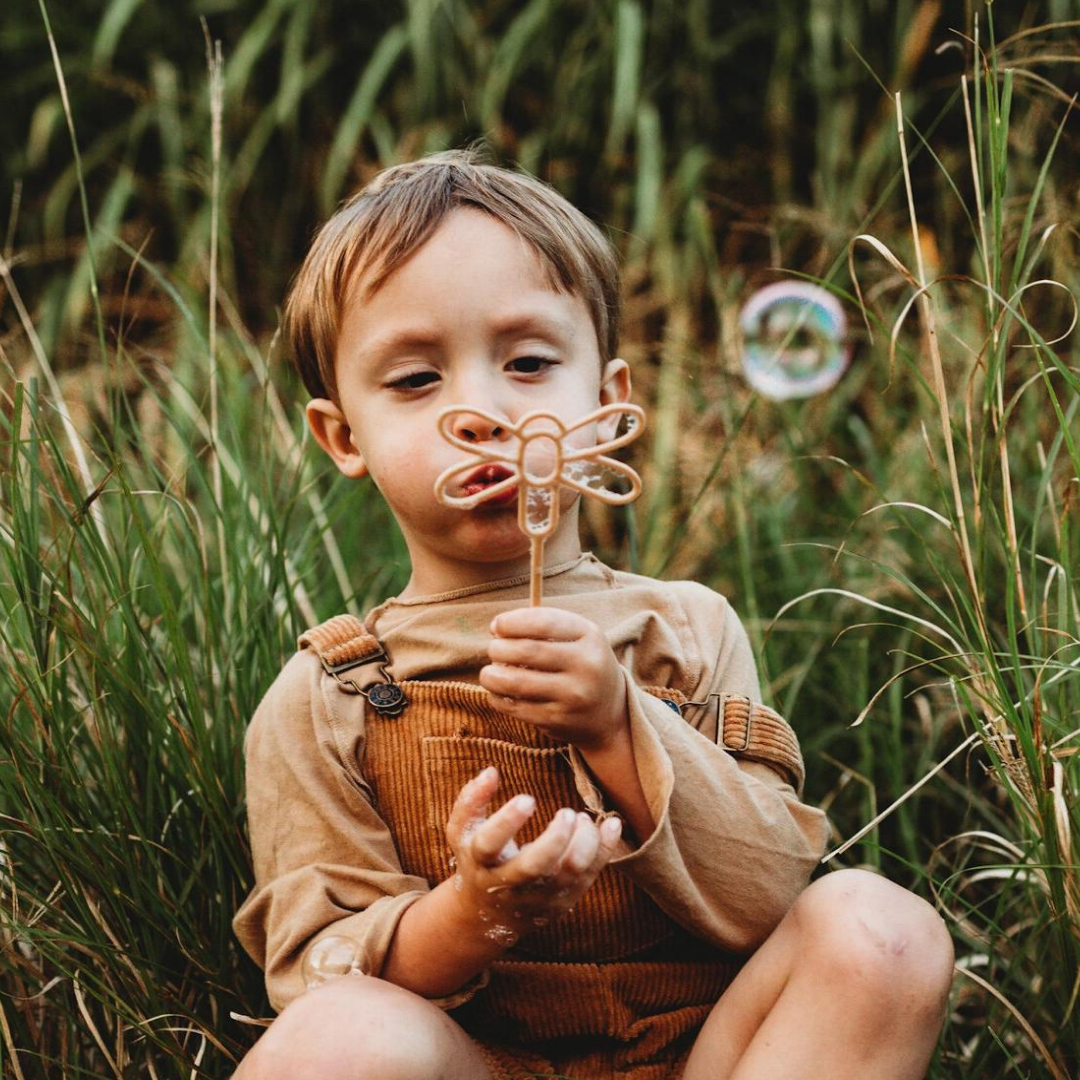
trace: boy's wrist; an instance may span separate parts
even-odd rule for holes
[[[604,756],[624,752],[632,748],[629,715],[624,709],[622,715],[599,736],[582,740],[572,740],[572,744],[587,758],[594,756]]]
[[[630,841],[633,836],[640,844],[654,832],[655,824],[638,773],[630,715],[627,708],[621,724],[614,728],[607,739],[595,745],[574,745],[590,774],[605,796],[605,801],[616,810],[629,828],[624,833],[624,839]]]
[[[500,957],[509,945],[485,933],[487,926],[481,916],[479,907],[451,879],[443,882],[406,911],[394,937],[383,977],[429,998],[452,994],[483,972],[490,962]]]

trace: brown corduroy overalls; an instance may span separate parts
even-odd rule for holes
[[[489,968],[487,985],[451,1014],[480,1046],[496,1080],[540,1075],[599,1080],[625,1075],[636,1080],[675,1080],[702,1023],[738,970],[742,960],[696,938],[671,919],[627,876],[609,866],[572,909],[523,938]],[[392,834],[404,872],[425,878],[433,887],[454,873],[444,829],[461,788],[489,764],[498,767],[503,792],[533,794],[538,806],[521,839],[532,840],[561,806],[585,809],[564,744],[554,742],[535,727],[492,709],[486,691],[468,683],[439,681],[371,682],[371,667],[361,675],[354,669],[387,662],[386,653],[357,619],[343,615],[305,633],[299,644],[313,649],[344,693],[362,693],[367,699],[363,772],[380,814]],[[758,760],[774,752],[779,764],[801,767],[796,743],[783,721],[766,709],[754,736]],[[734,722],[738,751],[752,743],[749,713],[726,724],[725,741]],[[676,707],[684,700],[678,691],[650,690]]]

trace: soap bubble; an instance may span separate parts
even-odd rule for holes
[[[743,338],[743,368],[747,380],[754,389],[772,401],[809,397],[833,388],[849,364],[851,349],[846,341],[847,323],[841,306],[829,292],[819,286],[799,281],[781,281],[760,289],[749,298],[740,313],[740,327]]]
[[[331,935],[315,941],[305,953],[302,964],[302,976],[307,989],[312,989],[325,983],[331,979],[347,975],[364,974],[359,959],[359,947],[356,941],[344,935]]]

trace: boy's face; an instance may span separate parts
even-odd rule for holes
[[[466,511],[443,506],[434,495],[434,481],[445,468],[463,460],[463,452],[439,437],[435,420],[450,405],[476,407],[513,423],[532,410],[545,410],[570,423],[604,403],[629,400],[630,372],[622,359],[601,365],[595,328],[582,298],[554,290],[537,253],[511,229],[479,210],[459,209],[449,214],[435,234],[370,297],[361,297],[362,280],[354,282],[345,308],[335,358],[339,404],[320,398],[308,404],[308,419],[314,435],[345,475],[356,478],[370,474],[392,509],[410,551],[413,573],[405,595],[440,592],[528,571],[529,542],[518,528],[516,495]],[[547,539],[544,558],[549,566],[579,553],[577,503],[567,498],[557,531]],[[508,447],[509,433],[479,416],[467,414],[457,419],[454,432],[465,441]]]

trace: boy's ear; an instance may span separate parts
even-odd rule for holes
[[[363,457],[353,440],[351,428],[340,408],[332,400],[316,398],[310,401],[305,410],[308,424],[316,440],[342,473],[349,478],[358,479],[366,475],[368,470]]]
[[[632,389],[630,369],[626,361],[620,358],[614,358],[605,365],[602,375],[600,389],[600,404],[629,401]]]
[[[616,357],[607,363],[602,374],[600,389],[600,404],[621,403],[630,401],[632,390],[630,368],[626,361]],[[616,413],[601,422],[598,426],[601,437],[606,440],[614,437],[619,427],[620,415]]]

